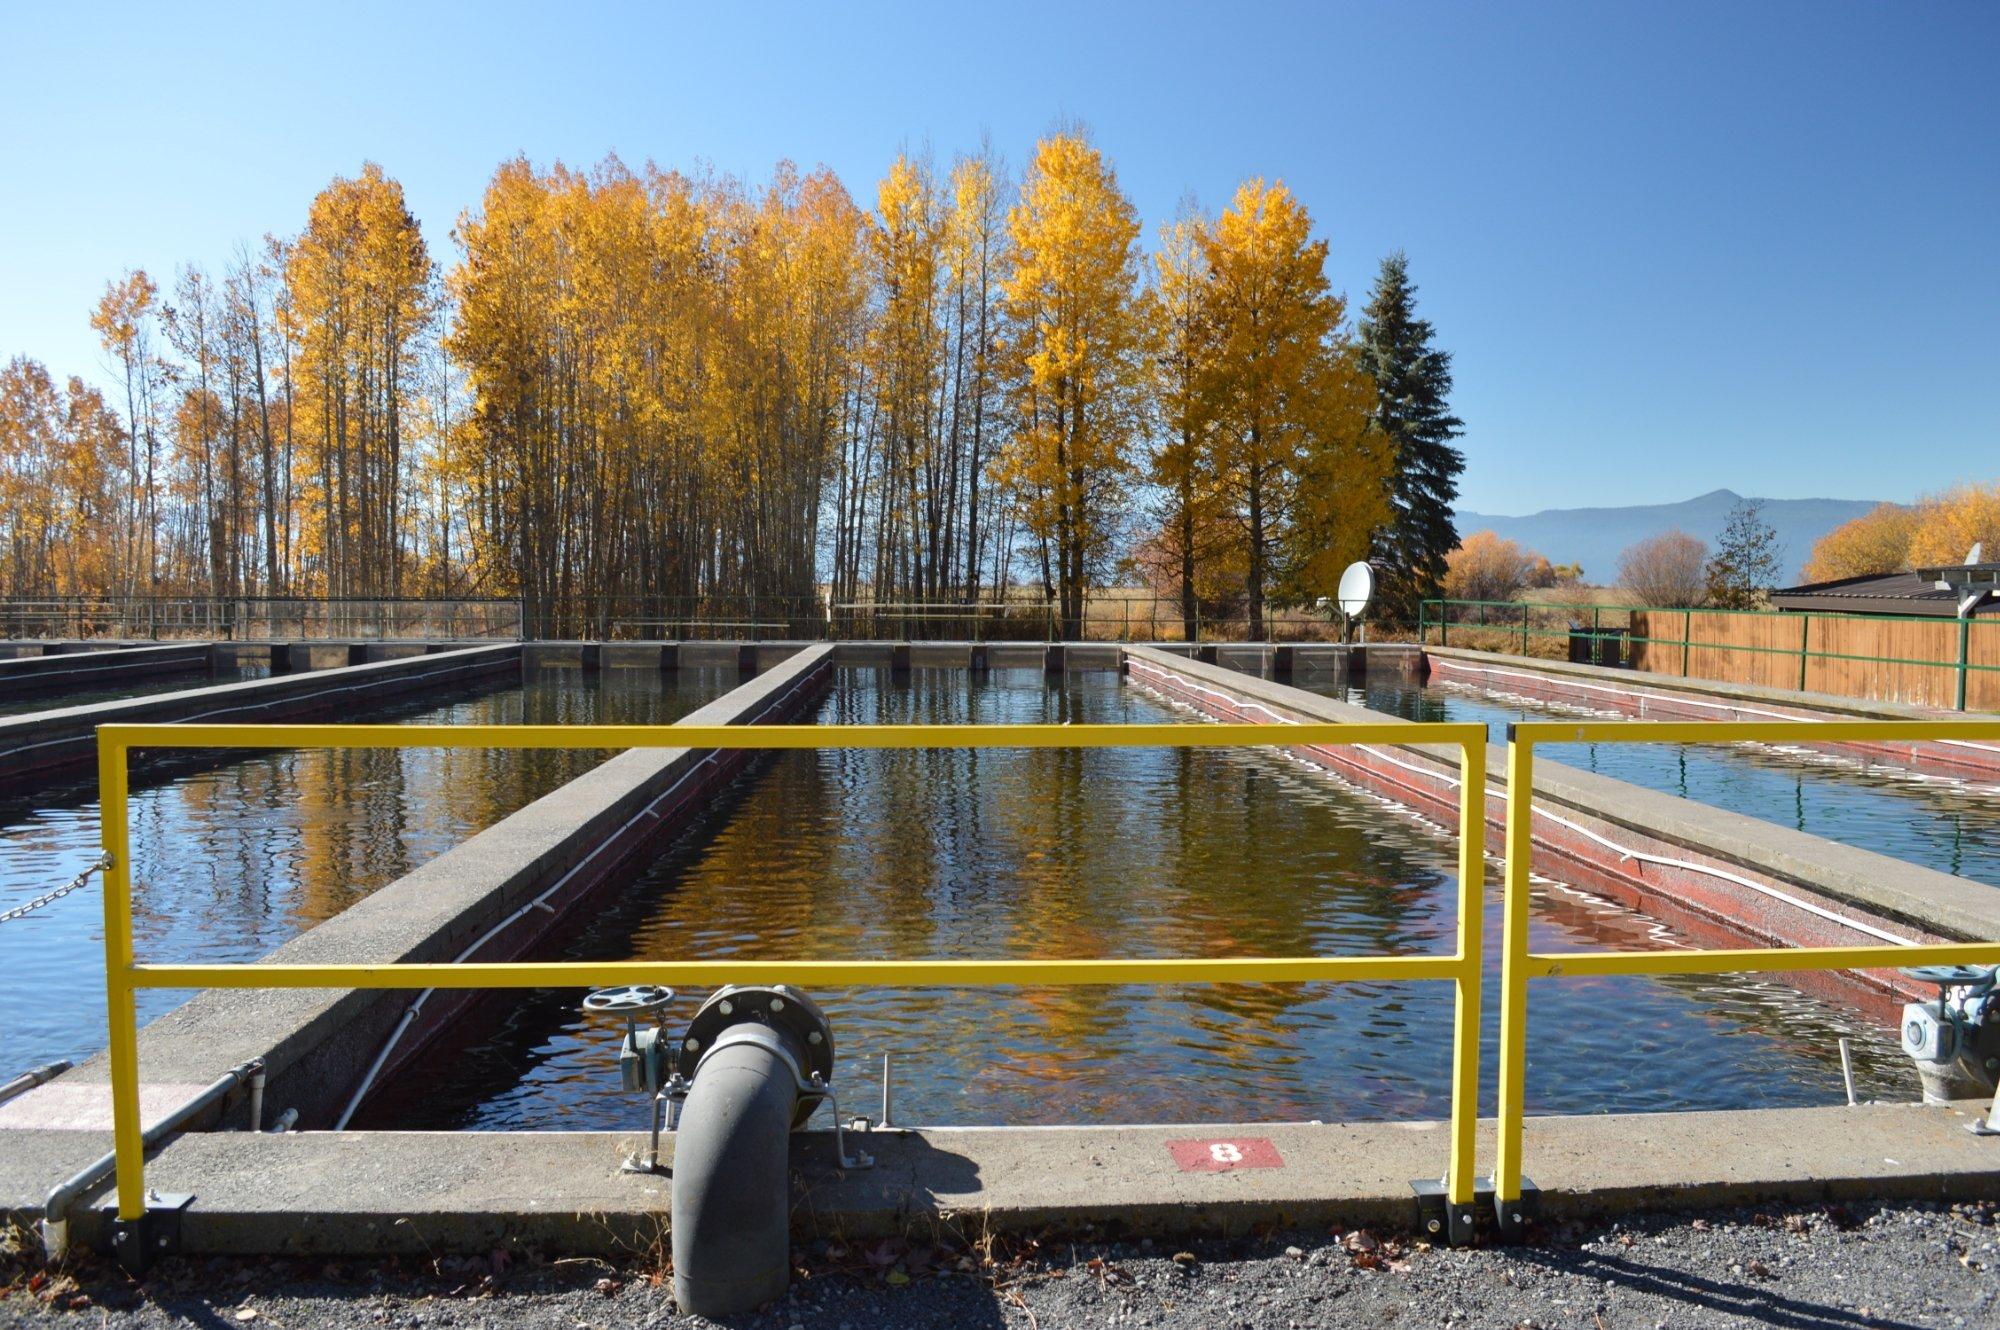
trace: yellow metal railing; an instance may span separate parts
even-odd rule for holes
[[[146,1212],[135,998],[138,989],[368,989],[593,987],[632,983],[708,986],[725,983],[925,986],[1086,985],[1449,980],[1455,997],[1447,1198],[1455,1209],[1473,1205],[1478,1075],[1487,731],[1482,723],[1390,724],[1209,724],[740,726],[119,725],[98,728],[103,847],[106,972],[119,1219],[137,1222]],[[140,964],[134,958],[128,814],[128,758],[133,749],[423,748],[576,749],[676,748],[706,750],[982,748],[1217,748],[1416,743],[1456,745],[1461,777],[1456,952],[1449,955],[1188,959],[830,961],[764,960],[645,962],[294,964]]]
[[[1650,975],[1821,971],[1930,965],[2000,963],[2000,941],[1931,944],[1532,954],[1528,948],[1532,846],[1533,749],[1540,743],[1860,743],[1913,741],[1960,744],[2000,741],[2000,720],[1699,722],[1521,722],[1510,725],[1506,760],[1505,885],[1501,947],[1500,1072],[1494,1199],[1504,1238],[1521,1217],[1528,979],[1567,976]]]

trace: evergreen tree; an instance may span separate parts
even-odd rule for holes
[[[1415,621],[1420,600],[1440,594],[1448,554],[1459,542],[1451,514],[1465,457],[1451,442],[1462,434],[1463,422],[1449,412],[1448,398],[1452,384],[1450,353],[1433,347],[1434,327],[1415,313],[1415,286],[1409,279],[1407,257],[1399,250],[1385,258],[1358,331],[1362,366],[1375,382],[1378,402],[1370,422],[1395,444],[1395,468],[1389,484],[1390,519],[1376,534],[1372,554],[1378,573],[1378,615],[1386,619]]]
[[[1764,592],[1776,584],[1780,571],[1782,550],[1774,529],[1761,517],[1761,500],[1739,500],[1733,507],[1715,553],[1706,566],[1708,598],[1712,604],[1731,609],[1756,608]]]

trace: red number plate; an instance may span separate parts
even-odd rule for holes
[[[1265,1138],[1229,1138],[1221,1139],[1169,1141],[1168,1148],[1179,1169],[1184,1172],[1225,1172],[1248,1168],[1281,1168],[1285,1163],[1272,1141]]]

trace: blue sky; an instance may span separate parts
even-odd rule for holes
[[[1332,247],[1331,276],[1360,303],[1381,254],[1402,246],[1459,373],[1455,407],[1468,423],[1464,506],[1488,512],[1674,500],[1722,486],[1775,497],[1897,498],[2000,472],[2000,91],[2000,5],[1851,3],[1124,5],[651,4],[17,7],[8,17],[0,64],[9,200],[0,210],[0,352],[104,378],[86,315],[108,276],[135,265],[166,281],[178,262],[224,263],[237,243],[296,230],[316,189],[372,158],[401,180],[439,258],[453,255],[447,231],[502,158],[698,162],[759,179],[777,158],[832,165],[864,203],[896,149],[928,143],[943,160],[988,135],[1014,163],[1060,118],[1088,123],[1151,228],[1189,191],[1213,207],[1247,174],[1283,177],[1307,203]]]

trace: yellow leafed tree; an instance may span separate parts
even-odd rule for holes
[[[2000,559],[2000,481],[1989,485],[1970,482],[1919,499],[1914,505],[1883,504],[1827,533],[1815,544],[1802,573],[1811,582],[1891,573],[1919,566],[1951,565],[1963,561],[1975,545],[1982,546],[1985,561]]]
[[[1919,503],[1907,558],[1915,566],[1949,565],[1963,562],[1974,545],[1983,545],[1982,558],[1986,561],[2000,560],[2000,482],[1990,484],[1964,483],[1937,495],[1928,496]]]
[[[1138,560],[1157,581],[1172,586],[1180,603],[1184,639],[1198,637],[1202,601],[1216,596],[1219,563],[1240,576],[1241,567],[1224,552],[1235,545],[1226,529],[1216,467],[1213,387],[1217,362],[1215,292],[1206,255],[1211,223],[1189,202],[1176,220],[1160,229],[1152,283],[1145,300],[1150,352],[1148,360],[1158,439],[1150,460],[1150,478],[1160,495],[1158,532],[1138,549]]]
[[[1106,562],[1124,505],[1134,443],[1143,428],[1143,333],[1137,302],[1139,224],[1108,162],[1080,133],[1068,130],[1039,142],[1008,220],[1013,270],[1004,285],[1004,304],[1012,329],[1014,431],[999,460],[1000,471],[1019,496],[1024,524],[1040,544],[1043,582],[1055,597],[1065,637],[1081,636],[1085,586]]]
[[[1373,392],[1344,330],[1345,303],[1325,278],[1326,242],[1312,239],[1309,214],[1284,185],[1256,179],[1244,183],[1203,239],[1213,293],[1215,349],[1207,394],[1218,432],[1216,474],[1229,509],[1239,526],[1245,562],[1250,636],[1264,637],[1266,599],[1277,584],[1292,597],[1331,595],[1340,567],[1366,550],[1368,538],[1387,510],[1384,490],[1393,454],[1367,441]]]
[[[1905,505],[1885,503],[1829,531],[1816,542],[1802,572],[1807,581],[1816,582],[1890,573],[1906,568],[1917,521],[1917,511]]]
[[[304,585],[330,596],[393,596],[401,593],[405,553],[405,447],[418,384],[417,350],[436,309],[432,264],[415,218],[407,208],[401,186],[369,162],[357,179],[337,178],[313,200],[305,230],[288,249],[285,316],[297,344],[295,380]]]

